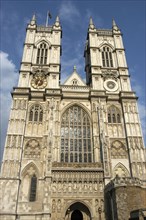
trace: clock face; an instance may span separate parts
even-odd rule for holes
[[[104,82],[104,87],[106,90],[110,92],[114,92],[118,89],[118,85],[116,81],[112,79],[109,79]]]
[[[110,82],[107,82],[107,87],[110,89],[114,89],[115,85],[116,84],[112,81],[108,81]]]
[[[47,81],[45,77],[41,75],[36,75],[32,78],[31,85],[32,87],[36,89],[38,88],[41,89],[45,88],[47,85]]]

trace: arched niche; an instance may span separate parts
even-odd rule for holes
[[[119,163],[114,167],[113,171],[113,175],[114,177],[117,176],[122,177],[126,177],[130,176],[129,172],[125,166],[121,163]]]
[[[30,162],[30,163],[26,165],[23,169],[21,173],[21,179],[20,194],[20,201],[24,202],[28,202],[30,197],[30,190],[32,177],[36,177],[37,180],[39,176],[39,171],[36,165],[32,162]]]

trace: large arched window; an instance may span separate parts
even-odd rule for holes
[[[37,64],[47,64],[47,58],[48,50],[47,46],[44,42],[40,44],[38,49],[37,52]]]
[[[30,190],[29,201],[32,202],[36,200],[36,196],[37,182],[37,178],[35,174],[31,177],[30,188]]]
[[[62,116],[61,127],[61,162],[76,162],[80,163],[85,162],[92,162],[91,145],[91,135],[90,120],[88,114],[80,107],[76,105],[73,106],[69,108],[68,108]]]
[[[110,106],[108,109],[108,123],[121,123],[121,117],[120,112],[118,108],[114,106]]]
[[[41,106],[37,104],[35,105],[33,105],[30,110],[29,115],[29,121],[36,122],[42,122],[43,120],[43,110]]]
[[[102,59],[103,67],[113,67],[113,62],[111,49],[109,47],[105,46],[102,48]]]

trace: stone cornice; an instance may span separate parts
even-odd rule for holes
[[[107,184],[105,188],[105,192],[107,192],[115,188],[120,187],[132,186],[141,187],[145,187],[145,182],[141,180],[138,178],[124,177],[120,177],[117,175],[114,179],[110,181],[111,182]]]
[[[97,163],[69,163],[57,162],[53,162],[52,165],[52,170],[55,171],[78,171],[82,172],[91,171],[96,172],[94,171],[99,171],[103,172],[102,164],[100,163],[95,162]]]
[[[126,99],[130,99],[128,100],[132,99],[136,99],[137,101],[138,98],[135,93],[136,92],[131,91],[127,92],[129,91],[124,92],[122,90],[119,94],[120,96],[120,100]]]

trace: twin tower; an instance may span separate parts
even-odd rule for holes
[[[7,133],[1,172],[1,219],[6,220],[125,220],[140,219],[145,215],[146,199],[146,156],[137,106],[137,98],[135,92],[131,90],[130,80],[121,33],[114,20],[111,29],[96,29],[91,17],[90,19],[84,53],[85,61],[86,83],[81,79],[74,66],[73,72],[63,84],[60,83],[61,68],[60,64],[62,28],[58,17],[52,26],[38,26],[34,15],[27,27],[18,85],[12,91],[12,104]]]

